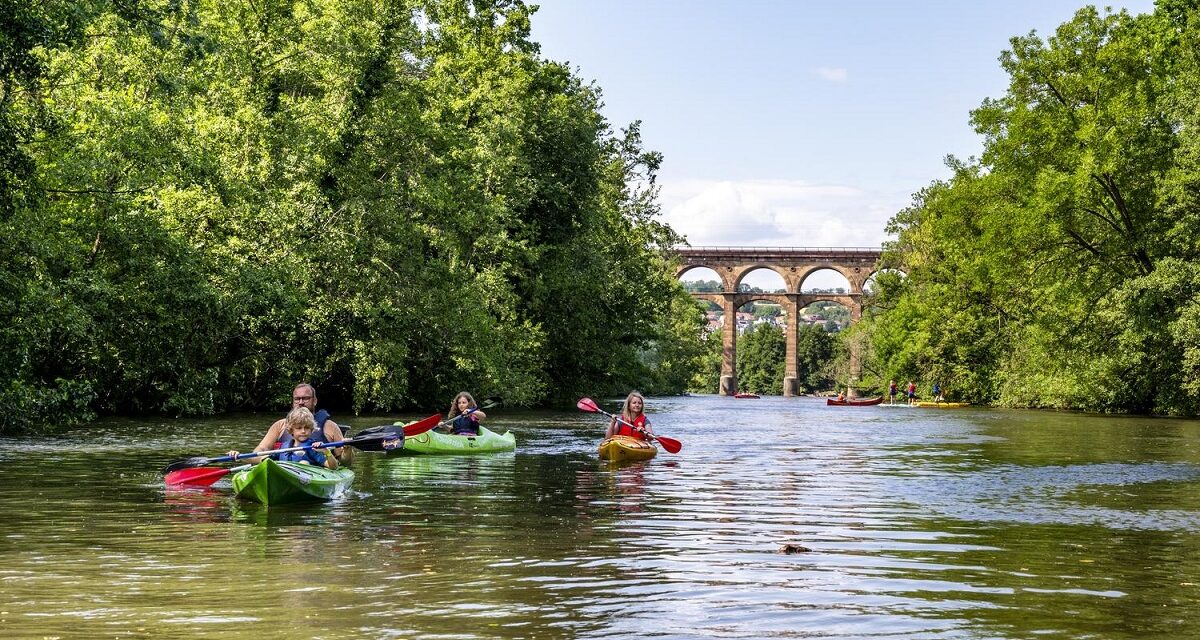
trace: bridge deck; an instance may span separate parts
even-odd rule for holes
[[[720,247],[678,247],[674,251],[685,258],[732,258],[746,260],[778,260],[815,259],[827,260],[841,258],[859,259],[868,258],[878,258],[882,252],[880,248],[868,247],[744,247],[722,246]]]

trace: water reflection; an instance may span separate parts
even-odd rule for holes
[[[221,522],[230,520],[230,489],[226,487],[168,487],[164,488],[163,503],[166,508],[165,515],[169,518],[190,522]]]
[[[1,450],[22,450],[22,464],[0,465],[0,534],[11,550],[0,570],[0,623],[6,637],[253,637],[278,635],[280,629],[321,637],[875,637],[967,638],[1190,637],[1200,634],[1193,613],[1200,599],[1200,428],[1196,422],[978,410],[944,411],[828,408],[813,399],[762,399],[753,404],[702,396],[653,400],[655,425],[686,445],[680,454],[613,466],[595,458],[602,429],[590,417],[572,413],[503,411],[488,417],[519,436],[517,452],[470,457],[359,455],[352,489],[331,503],[263,507],[235,500],[226,480],[209,489],[167,490],[157,472],[173,459],[252,444],[270,420],[256,415],[209,421],[108,421],[62,438],[10,439]],[[387,416],[360,420],[380,424],[411,417]],[[789,543],[810,551],[779,553]]]

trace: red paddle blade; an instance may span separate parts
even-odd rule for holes
[[[440,414],[434,414],[422,420],[403,426],[403,432],[405,437],[412,437],[428,431],[432,429],[438,425],[440,420]]]
[[[682,443],[679,441],[674,439],[661,436],[655,436],[655,438],[664,449],[670,453],[678,453],[682,447]]]
[[[577,403],[577,408],[586,412],[599,412],[599,408],[593,400],[587,397],[583,397]]]
[[[197,467],[174,471],[167,474],[164,479],[166,485],[210,486],[222,477],[230,473],[232,469],[227,468]]]

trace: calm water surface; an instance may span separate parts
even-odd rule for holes
[[[684,441],[682,453],[615,468],[599,461],[594,452],[604,425],[591,414],[493,410],[488,424],[517,433],[518,452],[471,458],[358,456],[353,490],[332,503],[268,508],[236,501],[222,483],[209,490],[165,490],[159,472],[169,460],[253,446],[274,415],[205,420],[108,421],[56,438],[0,438],[0,536],[7,550],[0,565],[0,636],[7,638],[233,638],[314,637],[327,638],[1189,638],[1200,634],[1200,422],[989,410],[829,407],[814,399],[651,398],[648,406],[658,432]],[[407,416],[340,418],[360,428]],[[809,550],[782,554],[784,544]]]

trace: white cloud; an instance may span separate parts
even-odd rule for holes
[[[844,185],[820,185],[794,180],[761,180],[727,181],[685,180],[676,182],[663,181],[661,195],[663,220],[684,236],[692,246],[855,247],[878,247],[889,236],[883,231],[887,220],[897,211],[908,204],[910,193],[880,193]]]
[[[848,77],[848,70],[844,68],[819,67],[813,70],[817,75],[823,79],[833,82],[842,83],[847,81]]]

